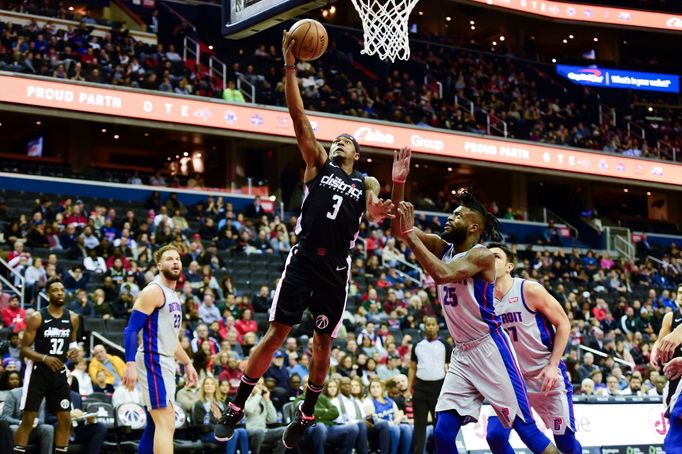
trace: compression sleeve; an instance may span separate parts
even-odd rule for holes
[[[147,321],[149,316],[141,311],[133,310],[127,326],[124,331],[125,362],[134,362],[137,348],[138,338],[138,333],[143,327]]]

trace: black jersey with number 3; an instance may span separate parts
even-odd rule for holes
[[[38,353],[58,358],[63,364],[67,359],[68,348],[71,338],[72,326],[69,309],[64,308],[62,316],[58,318],[53,317],[45,307],[41,311],[42,322],[36,333],[34,344],[34,350]]]
[[[354,171],[349,175],[342,169],[328,159],[320,170],[317,176],[305,184],[301,214],[298,220],[295,232],[302,241],[311,246],[327,249],[331,251],[346,252],[354,246],[359,230],[360,223],[366,207],[364,181],[364,177],[359,171]]]

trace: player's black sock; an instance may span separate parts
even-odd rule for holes
[[[15,445],[13,450],[13,454],[25,454],[27,451],[27,446]]]
[[[320,394],[323,389],[323,385],[316,385],[309,381],[306,389],[305,394],[304,400],[301,407],[301,410],[305,416],[313,416],[316,403]]]
[[[59,454],[68,453],[68,446],[59,447],[55,446],[55,454]]]
[[[253,389],[258,382],[260,378],[252,378],[244,374],[241,379],[241,381],[234,399],[232,403],[238,407],[243,408],[247,399],[250,396]]]

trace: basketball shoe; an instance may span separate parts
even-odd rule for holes
[[[315,423],[315,416],[307,416],[303,414],[301,410],[302,402],[301,402],[295,412],[294,418],[284,431],[282,438],[283,445],[288,449],[293,449],[299,442],[305,433],[308,427]]]
[[[214,429],[214,438],[219,441],[225,442],[231,439],[235,431],[235,427],[244,416],[243,410],[230,402],[217,423]]]

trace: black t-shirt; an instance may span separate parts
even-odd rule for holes
[[[41,311],[42,322],[39,328],[38,328],[34,342],[34,348],[37,353],[55,357],[64,363],[67,359],[68,348],[71,337],[72,327],[69,310],[64,307],[62,316],[58,318],[53,317],[45,307]]]
[[[324,248],[331,251],[344,252],[352,248],[358,233],[361,220],[366,207],[365,198],[364,177],[359,171],[354,171],[349,175],[338,166],[334,164],[328,159],[320,170],[317,176],[305,184],[304,196],[301,212],[296,229],[296,233],[301,241],[310,246]]]

